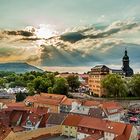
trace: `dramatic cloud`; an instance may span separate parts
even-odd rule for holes
[[[140,59],[140,54],[138,53],[140,50],[140,42],[139,38],[140,30],[140,23],[129,20],[125,21],[117,21],[109,25],[104,26],[94,26],[76,27],[72,29],[68,29],[64,32],[59,34],[53,30],[47,29],[45,28],[49,26],[44,26],[40,28],[40,30],[33,27],[29,27],[23,30],[17,31],[0,31],[0,38],[1,39],[0,46],[0,54],[1,58],[0,61],[26,61],[31,63],[40,65],[45,66],[90,66],[94,65],[98,63],[104,63],[110,65],[116,64],[117,65],[121,65],[121,59],[123,55],[124,48],[127,47],[132,62]],[[43,31],[44,27],[47,33]]]

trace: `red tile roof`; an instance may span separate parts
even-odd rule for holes
[[[53,105],[57,106],[67,97],[65,95],[51,94],[46,93],[42,93],[39,95],[35,95],[31,97],[27,97],[25,100],[25,101],[29,101],[30,102],[42,104]]]
[[[23,112],[21,111],[12,111],[12,113],[10,115],[10,121],[13,125],[17,125],[16,124],[20,118],[21,116],[22,118]]]
[[[63,105],[71,106],[73,104],[71,103],[77,100],[75,99],[67,98],[62,102],[62,106]]]
[[[46,98],[51,99],[62,101],[66,96],[65,95],[55,94],[43,93],[39,94],[46,99]]]
[[[42,117],[41,121],[39,125],[40,128],[45,127],[46,127],[47,121],[50,115],[50,113],[46,113],[48,114],[44,114]]]
[[[108,102],[103,102],[102,105],[103,108],[108,110],[113,109],[122,109],[122,107],[118,102],[110,101]]]
[[[77,127],[82,118],[80,115],[70,114],[66,117],[66,118],[63,123],[63,125],[72,126],[73,126]]]
[[[22,102],[18,102],[14,103],[9,103],[5,105],[8,107],[19,107],[17,108],[22,107],[20,108],[25,107],[27,106]]]
[[[101,103],[98,101],[91,100],[87,100],[82,102],[84,103],[82,105],[91,107],[92,106],[97,106]]]
[[[127,124],[123,134],[116,137],[114,140],[129,140],[133,126],[131,124]]]
[[[4,140],[9,134],[11,131],[11,129],[9,127],[5,125],[0,121],[0,140]]]
[[[126,124],[117,122],[113,122],[109,121],[96,118],[84,117],[83,117],[81,121],[80,121],[78,126],[80,127],[84,127],[93,129],[100,130],[107,132],[113,133],[119,135],[123,134],[124,130],[125,130]]]
[[[32,113],[30,114],[29,115],[29,119],[32,123],[34,127],[39,121],[40,121],[41,117],[42,116]]]
[[[43,115],[47,113],[48,113],[48,108],[46,107],[39,107],[35,108],[33,107],[29,109],[30,111],[39,115]]]

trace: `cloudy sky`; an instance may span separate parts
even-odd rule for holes
[[[140,1],[138,0],[68,0],[4,0],[0,0],[0,62],[10,62],[17,61],[26,62],[45,68],[57,70],[58,69],[65,71],[66,70],[72,70],[85,71],[97,64],[105,64],[113,68],[121,68],[122,63],[121,61],[125,48],[127,48],[130,59],[131,66],[136,72],[140,70],[140,22]]]

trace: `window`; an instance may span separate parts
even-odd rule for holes
[[[32,124],[30,120],[27,120],[26,125],[28,126],[32,126]]]

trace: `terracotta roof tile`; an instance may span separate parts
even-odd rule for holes
[[[124,134],[123,133],[125,129],[126,125],[127,124],[117,122],[113,122],[106,120],[104,120],[96,118],[87,117],[83,117],[78,126],[80,127],[84,127],[93,129],[100,130],[107,132],[114,133],[118,135]]]
[[[105,109],[122,109],[122,107],[118,102],[110,101],[108,102],[104,102],[102,103],[102,107]]]
[[[5,125],[0,121],[0,140],[3,140],[8,136],[11,131],[11,129]]]
[[[9,103],[5,105],[8,107],[26,107],[26,105],[22,102],[17,102],[15,103]]]
[[[89,107],[93,106],[97,106],[101,103],[99,101],[95,101],[91,100],[93,101],[89,100],[85,100],[87,101],[84,101],[82,105],[87,106],[91,106]]]
[[[127,124],[123,134],[116,137],[114,140],[129,140],[130,138],[131,133],[132,129],[133,126],[131,124]]]
[[[69,106],[73,104],[71,103],[77,100],[75,99],[68,98],[66,99],[62,102],[62,105],[66,105]]]
[[[66,118],[63,123],[63,125],[73,126],[77,127],[82,118],[80,115],[70,114],[66,117]]]
[[[39,95],[35,95],[31,97],[26,98],[25,102],[26,100],[26,102],[29,101],[30,102],[43,104],[54,105],[58,106],[63,100],[64,99],[67,97],[64,95],[50,94],[46,93],[42,93]]]
[[[42,117],[41,121],[39,125],[40,128],[45,127],[46,127],[47,121],[50,115],[50,113],[46,113],[48,114],[44,114]]]

